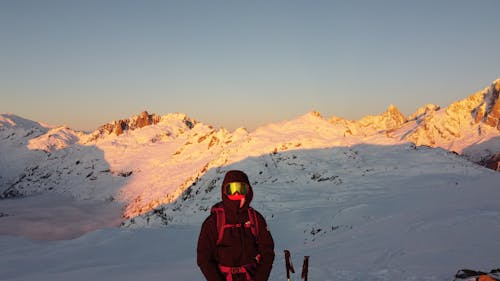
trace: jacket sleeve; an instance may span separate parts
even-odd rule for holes
[[[215,255],[217,236],[217,232],[215,219],[213,215],[211,215],[203,222],[201,230],[199,236],[197,247],[197,263],[201,270],[207,281],[225,281],[224,277],[219,271],[217,262],[215,259]]]
[[[275,257],[274,248],[274,242],[270,232],[267,226],[267,223],[264,218],[260,213],[257,213],[259,224],[259,234],[257,238],[258,249],[261,256],[261,260],[257,267],[255,278],[255,281],[267,281],[269,277],[272,267],[273,262]]]

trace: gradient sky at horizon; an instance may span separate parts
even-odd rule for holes
[[[500,16],[500,1],[492,0],[472,1],[179,1],[29,1],[0,1],[0,113],[9,113],[54,125],[67,125],[74,129],[91,130],[109,121],[128,117],[144,110],[162,115],[175,112],[182,112],[203,123],[230,129],[245,127],[251,130],[260,125],[290,119],[315,109],[326,117],[337,116],[352,119],[381,113],[392,103],[405,114],[411,114],[419,107],[429,103],[445,106],[484,88],[500,76]]]

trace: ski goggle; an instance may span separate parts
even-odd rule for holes
[[[233,195],[237,193],[241,194],[242,195],[246,195],[249,189],[249,187],[247,183],[241,182],[231,182],[225,185],[225,193],[228,195]]]

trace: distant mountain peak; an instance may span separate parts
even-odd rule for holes
[[[24,118],[14,114],[0,114],[0,127],[13,128],[17,127],[18,128],[22,128],[26,130],[33,129],[38,129],[42,131],[45,131],[49,129],[38,122],[37,122],[27,119]]]
[[[449,123],[454,120],[462,120],[455,125],[461,127],[477,124],[483,124],[489,127],[500,129],[500,103],[499,99],[500,87],[500,79],[497,79],[489,86],[480,91],[475,93],[464,99],[450,104],[446,109],[446,114],[448,122]]]
[[[322,115],[319,111],[314,110],[309,112],[305,115],[307,116],[314,117],[322,119],[324,119]]]
[[[161,116],[160,121],[163,122],[169,122],[173,120],[179,120],[185,124],[188,128],[192,129],[195,125],[199,123],[199,122],[191,118],[184,113],[171,113],[163,116]]]
[[[430,114],[426,114],[425,117],[417,120],[418,125],[415,129],[404,135],[404,139],[413,142],[418,145],[428,145],[434,147],[440,147],[460,153],[467,153],[463,150],[471,150],[471,147],[490,140],[499,134],[500,128],[500,103],[499,99],[500,85],[500,79],[497,79],[489,86],[475,93],[464,99],[452,103],[447,107],[437,112]],[[483,157],[482,152],[489,154],[498,152],[494,148],[491,152],[486,150],[469,157],[478,158]]]
[[[377,131],[382,131],[394,129],[399,127],[407,121],[406,117],[401,113],[397,107],[391,104],[381,115],[375,116],[366,116],[359,120],[359,124],[364,127],[369,127]]]
[[[387,111],[395,111],[395,110],[399,111],[397,107],[393,104],[390,104],[387,109]]]
[[[128,130],[133,130],[154,124],[156,124],[161,120],[161,116],[154,114],[149,114],[146,110],[137,115],[133,116],[127,119],[122,119],[113,121],[101,126],[95,131],[92,134],[92,136],[89,141],[93,141],[105,135],[110,135],[114,133],[117,137],[122,134]]]
[[[390,104],[386,111],[381,115],[387,118],[394,119],[398,121],[398,123],[402,124],[402,123],[406,122],[406,118],[395,105],[391,104]]]
[[[440,108],[440,106],[438,105],[432,104],[428,104],[424,106],[417,109],[413,114],[408,117],[408,120],[416,120],[420,119],[424,117],[432,112],[438,111]]]
[[[78,142],[80,138],[81,133],[76,132],[72,130],[66,126],[60,126],[51,129],[46,133],[30,140],[27,147],[32,150],[42,150],[48,152],[52,152],[55,150],[62,149],[70,146]]]
[[[480,122],[497,129],[500,130],[500,102],[499,98],[500,90],[500,79],[497,79],[488,87],[477,95],[482,97],[482,102],[472,110],[472,116],[477,124]]]
[[[183,127],[178,129],[182,132],[186,129],[193,129],[195,125],[200,123],[183,113],[172,113],[162,116],[155,114],[151,114],[146,111],[142,111],[142,112],[127,119],[122,119],[113,121],[101,126],[92,133],[86,142],[92,142],[109,135],[119,136],[123,134],[127,131],[132,131],[154,125],[167,125],[180,126]]]

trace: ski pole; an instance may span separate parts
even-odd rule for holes
[[[290,281],[290,272],[295,273],[293,265],[290,259],[291,254],[290,253],[288,250],[284,250],[285,255],[286,271],[287,277],[287,281]]]
[[[301,278],[305,281],[309,280],[308,279],[308,268],[309,260],[309,256],[304,256],[304,260],[302,270]]]

